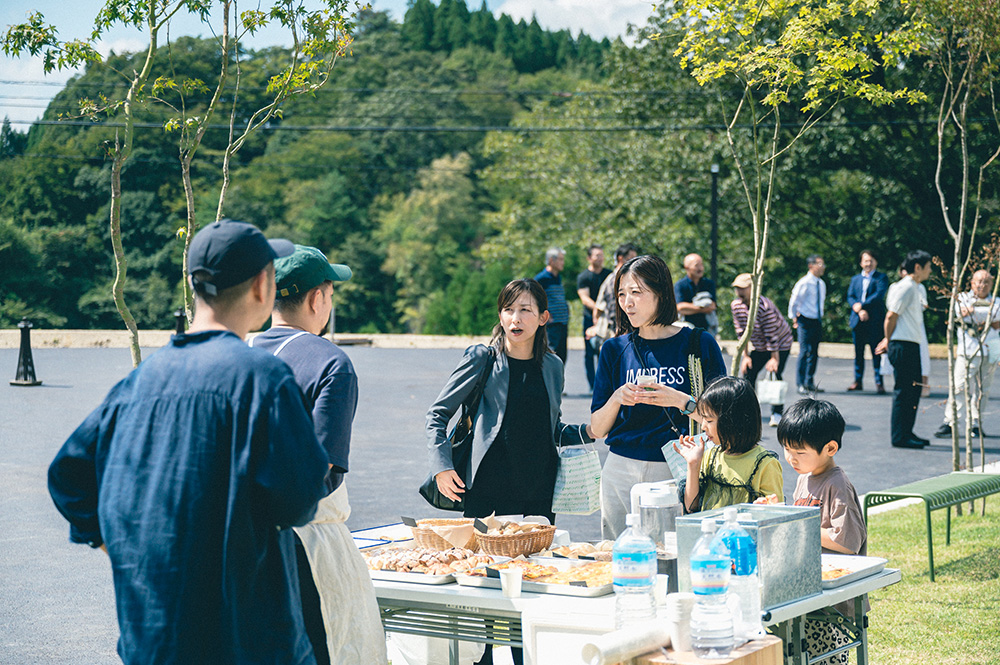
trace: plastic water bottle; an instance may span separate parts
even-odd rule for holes
[[[722,658],[727,656],[734,646],[734,628],[732,615],[727,605],[727,594],[732,562],[727,548],[720,538],[715,535],[716,527],[711,519],[702,520],[702,536],[695,544],[690,558],[691,568],[690,574],[692,587],[696,600],[691,617],[691,632],[692,650],[700,658]]]
[[[629,514],[626,518],[627,528],[614,543],[612,558],[613,584],[616,596],[615,615],[615,629],[621,628],[634,622],[656,619],[654,590],[657,568],[655,545],[652,540],[638,528],[639,518],[637,514]]]
[[[739,614],[734,613],[735,635],[741,642],[759,637],[764,632],[760,621],[761,611],[760,587],[757,562],[757,548],[753,537],[737,521],[738,510],[734,505],[724,508],[725,523],[719,532],[719,536],[729,551],[732,562],[730,585],[731,592],[738,600]]]

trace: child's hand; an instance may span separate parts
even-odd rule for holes
[[[700,436],[682,436],[674,444],[674,448],[685,460],[689,466],[694,465],[700,465],[705,449],[704,438]]]
[[[780,503],[775,493],[759,498],[753,501],[753,504],[758,505],[765,505],[778,504]]]

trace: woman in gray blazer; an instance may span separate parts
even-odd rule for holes
[[[551,506],[558,460],[556,447],[592,441],[588,425],[567,425],[561,422],[561,398],[563,390],[563,362],[547,347],[545,325],[549,318],[546,294],[537,281],[521,279],[507,283],[498,296],[498,320],[490,346],[480,345],[469,347],[427,415],[426,428],[429,444],[431,471],[442,494],[457,502],[464,494],[464,514],[469,517],[482,517],[492,514],[544,515],[554,522]],[[472,391],[493,355],[495,356],[473,424],[474,442],[468,466],[460,476],[454,467],[447,435],[449,421]]]

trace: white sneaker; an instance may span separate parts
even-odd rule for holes
[[[769,423],[770,427],[777,427],[781,420],[781,414],[771,414]]]

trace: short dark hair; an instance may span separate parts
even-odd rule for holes
[[[624,243],[617,248],[615,252],[615,259],[617,260],[622,258],[628,255],[629,253],[634,252],[638,254],[638,249],[634,244],[630,243]]]
[[[327,284],[333,284],[333,280],[325,280],[324,282],[308,290],[289,296],[275,299],[273,310],[284,313],[297,311],[302,306],[313,291],[322,287]]]
[[[642,255],[634,258],[625,263],[615,276],[614,293],[617,302],[621,281],[625,275],[634,274],[657,298],[657,312],[652,324],[667,326],[677,321],[677,309],[672,277],[668,267],[662,259],[654,255]],[[616,335],[631,333],[635,329],[620,307],[616,319]]]
[[[820,453],[828,442],[835,441],[840,449],[845,428],[844,418],[836,407],[828,401],[807,398],[798,401],[784,410],[777,431],[777,438],[784,447],[795,449],[802,449],[808,446]]]
[[[878,257],[876,256],[875,252],[869,249],[863,249],[859,254],[859,260],[863,259],[863,256],[867,254],[873,259],[877,261]]]
[[[232,286],[218,290],[216,294],[210,294],[197,288],[193,288],[196,299],[202,301],[212,309],[220,312],[230,310],[235,306],[241,305],[244,297],[251,289],[253,283],[260,273],[259,272],[252,277]],[[191,274],[192,282],[197,280],[208,281],[210,274],[206,271],[199,270]],[[262,270],[267,271],[270,280],[274,282],[274,265],[271,261]]]
[[[718,445],[724,453],[739,454],[748,452],[761,440],[762,431],[760,406],[752,384],[741,377],[721,376],[712,381],[698,400],[698,411],[704,416],[706,408],[717,416]]]
[[[593,252],[593,251],[598,249],[603,250],[603,245],[595,243],[589,246],[587,250],[587,257],[589,258]]]
[[[811,266],[818,262],[818,261],[822,259],[822,256],[818,254],[810,254],[807,258],[807,266]]]
[[[916,266],[924,266],[932,260],[932,256],[927,252],[923,250],[914,250],[907,254],[903,262],[902,267],[907,273],[912,275]]]

